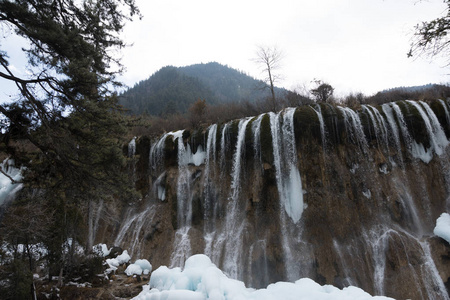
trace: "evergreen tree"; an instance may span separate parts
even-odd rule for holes
[[[125,46],[119,35],[126,21],[140,13],[133,0],[20,0],[14,1],[0,0],[0,24],[5,28],[9,28],[29,41],[29,47],[23,50],[27,53],[31,74],[25,78],[17,76],[9,65],[7,52],[0,49],[0,80],[10,81],[16,84],[19,95],[12,104],[0,104],[1,124],[1,149],[26,168],[24,179],[25,186],[39,190],[39,199],[32,199],[52,209],[52,219],[49,234],[43,238],[49,250],[49,261],[53,270],[61,272],[67,263],[61,247],[68,238],[81,240],[85,235],[84,218],[88,216],[91,201],[105,199],[132,192],[129,183],[121,171],[125,162],[122,151],[124,128],[124,121],[115,95],[110,88],[117,84],[114,76],[122,70],[121,62],[111,55],[111,49],[119,49]]]

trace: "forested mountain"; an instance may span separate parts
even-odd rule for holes
[[[145,113],[153,115],[166,115],[176,113],[182,113],[186,112],[190,105],[199,99],[204,99],[209,104],[213,104],[248,101],[251,102],[258,101],[269,96],[268,90],[264,89],[265,83],[255,79],[239,71],[215,62],[204,64],[199,64],[183,67],[179,67],[167,66],[154,73],[151,77],[138,83],[121,95],[120,103],[133,114],[140,114]],[[276,92],[281,96],[286,90],[277,88]]]

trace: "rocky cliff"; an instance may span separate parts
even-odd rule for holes
[[[98,207],[99,224],[96,228],[96,241],[126,247],[135,258],[148,258],[156,268],[160,265],[181,266],[189,255],[205,252],[229,276],[245,281],[248,286],[262,287],[271,282],[309,277],[322,284],[330,284],[340,287],[355,285],[374,295],[385,295],[400,299],[449,299],[450,256],[448,243],[432,234],[436,219],[443,213],[450,210],[450,176],[449,147],[450,127],[449,102],[438,100],[429,103],[404,101],[373,107],[365,104],[357,110],[324,104],[287,109],[277,114],[273,113],[211,126],[204,130],[171,132],[152,142],[148,137],[138,137],[130,149],[130,173],[135,176],[136,186],[145,196],[140,202],[130,204],[118,211],[103,205]]]

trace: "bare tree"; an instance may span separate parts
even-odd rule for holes
[[[433,20],[417,24],[410,50],[407,57],[411,57],[415,55],[425,55],[431,57],[441,55],[445,58],[447,58],[447,66],[450,66],[450,59],[448,59],[450,52],[450,40],[449,36],[450,30],[450,0],[444,0],[447,6],[446,13],[442,16]]]
[[[269,47],[261,46],[257,46],[256,57],[252,60],[260,65],[263,71],[266,75],[264,81],[270,89],[271,94],[272,110],[276,111],[276,98],[274,88],[274,84],[282,78],[276,71],[281,67],[281,61],[283,57],[283,53],[275,46]]]

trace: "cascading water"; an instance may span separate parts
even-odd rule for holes
[[[226,165],[226,153],[229,149],[227,147],[229,143],[227,143],[227,131],[230,127],[231,125],[230,123],[226,123],[223,127],[221,135],[220,146],[220,164],[221,174],[221,178],[222,180],[225,175]]]
[[[126,222],[122,226],[114,242],[114,245],[122,245],[126,240],[127,244],[127,248],[130,254],[131,255],[140,256],[140,248],[139,246],[142,242],[146,238],[140,235],[142,229],[147,219],[148,220],[152,220],[156,212],[153,206],[149,206],[144,210],[136,214],[132,209],[128,210],[128,211],[125,217]]]
[[[136,137],[135,137],[129,142],[128,147],[128,157],[133,157],[135,155],[136,151]]]
[[[281,203],[282,203],[287,214],[295,224],[300,220],[304,208],[302,186],[301,178],[298,170],[296,149],[293,122],[293,116],[295,112],[295,108],[289,108],[285,112],[281,122],[281,113],[277,114],[270,113],[271,128],[273,144],[274,163],[276,172],[277,185]],[[283,122],[281,127],[279,125]]]
[[[432,148],[437,155],[442,155],[444,151],[444,148],[448,145],[448,141],[443,131],[441,126],[434,113],[429,106],[425,103],[421,101],[417,103],[413,101],[406,101],[415,107],[420,114],[425,124],[428,133]],[[424,110],[421,105],[425,108],[426,112]]]
[[[382,117],[377,109],[369,105],[362,105],[362,109],[368,114],[372,123],[374,129],[377,142],[378,146],[383,148],[383,144],[387,152],[388,152],[388,139],[386,125],[383,118]]]
[[[257,117],[257,118],[252,124],[253,139],[254,151],[254,156],[255,166],[256,166],[260,167],[257,169],[261,168],[262,163],[261,158],[261,150],[260,137],[261,123],[262,119],[265,115],[266,114],[262,114]]]
[[[438,101],[440,102],[445,112],[446,120],[448,125],[450,125],[450,115],[446,102],[440,99]]]
[[[251,119],[248,118],[240,120],[238,127],[238,134],[235,152],[234,151],[231,179],[231,190],[227,208],[228,214],[225,225],[225,231],[226,237],[219,238],[222,240],[226,240],[225,248],[224,271],[228,273],[233,278],[242,278],[241,269],[238,267],[241,262],[242,250],[242,235],[245,228],[245,220],[241,220],[240,222],[236,222],[240,214],[239,209],[239,195],[241,187],[241,163],[243,160],[243,153],[245,138],[245,134],[247,126]]]
[[[326,137],[325,124],[323,118],[322,111],[320,105],[316,104],[318,105],[312,106],[311,107],[313,108],[317,115],[319,120],[321,134],[322,142],[322,146],[325,153],[326,147]]]
[[[298,265],[294,263],[295,259],[291,249],[287,220],[283,211],[287,214],[294,223],[297,223],[300,219],[304,209],[303,194],[301,178],[298,169],[293,120],[295,108],[289,108],[284,111],[277,114],[269,113],[270,118],[273,150],[274,162],[278,192],[281,206],[280,213],[280,223],[282,244],[285,260],[286,275],[288,279],[292,280],[299,275]]]
[[[384,104],[381,106],[386,118],[389,125],[391,135],[390,136],[392,141],[395,146],[396,151],[399,163],[402,169],[403,168],[404,168],[402,151],[400,137],[400,133],[397,124],[395,120],[394,113],[392,107],[388,104]]]
[[[150,149],[150,169],[154,191],[151,210],[169,215],[143,213],[131,210],[118,233],[116,245],[129,240],[135,251],[154,255],[159,246],[173,250],[162,258],[163,263],[181,268],[188,255],[203,252],[229,276],[258,287],[279,280],[295,281],[301,276],[310,276],[322,284],[357,285],[374,294],[396,295],[401,298],[446,299],[444,284],[439,275],[443,272],[432,258],[437,242],[428,243],[431,224],[436,213],[445,208],[450,179],[443,175],[440,160],[445,160],[449,144],[431,106],[425,103],[398,102],[377,106],[363,105],[360,112],[341,107],[311,107],[289,108],[277,114],[269,113],[224,124],[213,124],[203,132],[203,142],[189,142],[189,132],[178,131],[163,135]],[[418,116],[433,149],[419,151],[423,145],[416,142],[415,127],[407,128]],[[147,239],[146,226],[165,224],[154,234],[171,238]],[[199,145],[195,154],[190,150],[193,144]],[[299,118],[304,116],[314,121],[302,122]],[[127,237],[129,231],[136,232],[136,236]],[[401,288],[400,282],[410,288]],[[316,137],[320,132],[322,139]]]
[[[164,158],[164,148],[165,142],[167,138],[169,135],[169,133],[166,133],[155,143],[151,146],[149,153],[149,155],[150,169],[154,172],[159,172],[162,166]]]
[[[214,124],[209,127],[208,131],[206,151],[205,170],[204,188],[205,206],[205,212],[204,212],[206,223],[207,228],[205,228],[206,232],[210,232],[214,230],[213,218],[214,214],[213,210],[214,204],[215,190],[213,181],[214,175],[214,165],[216,162],[216,144],[217,128],[217,124]]]
[[[183,136],[183,130],[181,130],[176,132],[172,133],[173,139],[177,142],[178,158],[177,156],[178,164],[177,197],[177,226],[178,228],[175,234],[174,249],[171,258],[171,266],[182,266],[186,259],[192,254],[189,236],[189,231],[191,226],[192,216],[192,206],[191,183],[190,181],[191,173],[188,167],[191,155],[190,150],[184,145]]]
[[[343,114],[347,132],[348,132],[352,141],[359,146],[362,154],[366,154],[368,149],[367,139],[366,139],[361,122],[360,118],[356,112],[347,107],[342,107],[338,106],[338,108]]]

